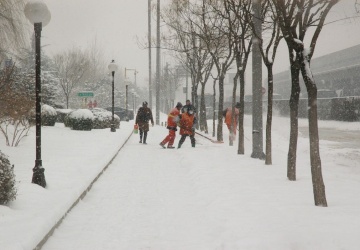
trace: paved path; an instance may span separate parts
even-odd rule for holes
[[[188,249],[206,249],[207,245],[206,240],[200,232],[207,232],[208,219],[204,213],[206,204],[202,204],[198,196],[197,180],[191,173],[188,162],[192,157],[192,150],[188,137],[181,149],[164,149],[154,142],[145,145],[138,143],[138,135],[131,137],[128,144],[83,200],[67,217],[54,234],[44,246],[43,250],[66,249],[86,250],[93,249],[148,249],[143,246],[150,245],[155,249],[166,249],[161,245],[153,245],[154,240],[160,244],[179,246]],[[212,143],[200,138],[198,142],[202,145]],[[155,127],[148,136],[154,138]],[[197,243],[193,242],[194,235],[198,234]],[[153,152],[159,156],[154,157]],[[159,241],[155,239],[164,239]]]

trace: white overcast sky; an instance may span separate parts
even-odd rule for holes
[[[51,55],[55,53],[74,46],[86,47],[96,38],[106,52],[106,59],[110,62],[113,58],[122,67],[131,68],[135,68],[139,71],[137,79],[139,85],[146,85],[145,80],[148,75],[148,52],[139,48],[136,41],[136,35],[143,40],[147,34],[148,24],[148,15],[147,11],[148,5],[148,0],[44,0],[47,4],[51,12],[52,16],[51,22],[43,30],[43,36],[42,45],[49,44],[46,47],[46,52]],[[356,19],[341,21],[325,26],[319,38],[314,57],[316,57],[356,45],[360,44],[360,18]],[[341,19],[345,17],[354,15],[354,4],[355,0],[341,0],[339,4],[333,9],[329,17],[329,20]],[[286,70],[288,66],[287,50],[283,45],[279,50],[274,69],[275,73]],[[153,29],[152,36],[156,35],[155,31],[156,21],[153,16],[152,23]],[[153,51],[153,66],[155,66],[155,49]],[[246,75],[251,76],[250,71]],[[151,1],[156,4],[156,0]],[[162,5],[165,1],[161,1]]]

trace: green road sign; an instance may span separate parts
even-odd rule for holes
[[[79,92],[78,95],[80,97],[93,97],[94,95],[94,93],[92,92]]]

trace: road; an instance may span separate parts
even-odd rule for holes
[[[340,130],[332,128],[319,128],[319,134],[320,140],[332,141],[333,142],[337,142],[340,144],[334,144],[333,148],[348,148],[359,149],[360,147],[360,135],[359,131],[347,130]],[[302,136],[306,137],[310,136],[308,134],[308,127],[299,127],[299,132],[300,132]]]

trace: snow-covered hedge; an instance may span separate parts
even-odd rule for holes
[[[94,117],[93,113],[90,110],[86,109],[79,109],[70,113],[67,118],[68,122],[70,126],[73,130],[86,130],[90,131],[92,129]]]
[[[44,126],[54,126],[57,119],[57,115],[56,110],[52,107],[46,104],[42,104],[41,107],[41,124]],[[28,120],[31,125],[35,125],[36,123],[36,111],[34,107],[31,111],[30,111]]]
[[[44,104],[41,107],[41,122],[43,126],[54,126],[57,119],[57,114],[56,110],[52,107],[48,105]]]
[[[14,166],[11,166],[10,162],[7,157],[7,156],[0,152],[0,205],[4,205],[11,201],[15,200],[16,199],[17,191],[15,184]]]
[[[65,118],[69,113],[73,111],[72,109],[56,109],[57,115],[57,122],[62,123],[64,123]]]
[[[112,114],[111,112],[104,109],[99,108],[90,109],[94,116],[93,125],[92,129],[99,129],[110,128],[111,126],[112,118]],[[114,118],[115,128],[119,128],[120,124],[120,117],[115,114],[114,113]]]

